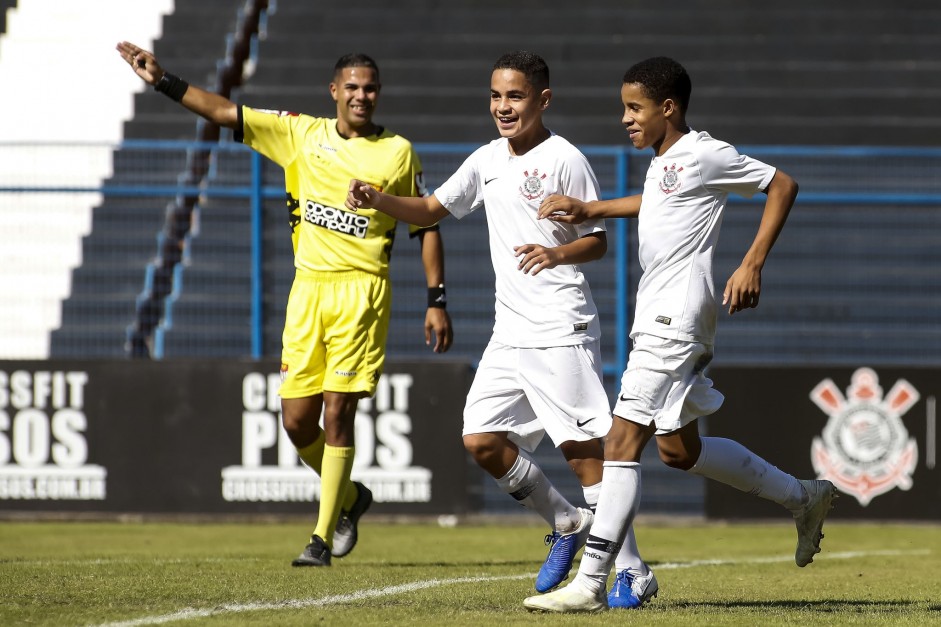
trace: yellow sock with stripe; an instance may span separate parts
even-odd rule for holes
[[[308,446],[296,449],[299,456],[302,460],[320,476],[322,471],[325,443],[325,434],[322,430],[316,440]],[[342,506],[343,510],[349,511],[354,504],[358,494],[357,489],[351,484],[353,483],[348,481]]]
[[[332,549],[333,538],[341,508],[350,479],[355,453],[355,447],[335,447],[325,444],[321,474],[321,494],[318,521],[313,534],[320,536]]]

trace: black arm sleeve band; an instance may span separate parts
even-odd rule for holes
[[[154,86],[154,90],[158,92],[163,93],[176,102],[180,102],[189,86],[187,82],[176,76],[166,72]]]
[[[427,306],[430,308],[446,308],[447,302],[446,293],[444,285],[440,285],[437,287],[429,287],[427,297]]]

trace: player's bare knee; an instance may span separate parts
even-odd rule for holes
[[[695,465],[696,459],[691,459],[687,451],[668,450],[658,449],[659,455],[662,462],[669,467],[685,471],[690,469]]]
[[[463,441],[466,451],[479,463],[482,461],[493,458],[500,455],[502,448],[502,441],[492,434],[486,433],[480,433],[478,434],[469,434],[463,436]]]

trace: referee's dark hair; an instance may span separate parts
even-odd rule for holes
[[[341,56],[337,61],[334,68],[334,77],[338,76],[342,69],[350,67],[367,67],[374,70],[378,81],[379,75],[379,69],[377,63],[368,55],[361,53],[352,53]]]

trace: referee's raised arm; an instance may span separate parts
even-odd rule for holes
[[[218,125],[235,129],[238,125],[238,109],[236,104],[222,96],[191,85],[182,79],[165,71],[160,65],[152,52],[144,50],[130,42],[123,41],[116,44],[116,49],[137,75],[156,90],[179,102],[186,108]]]

